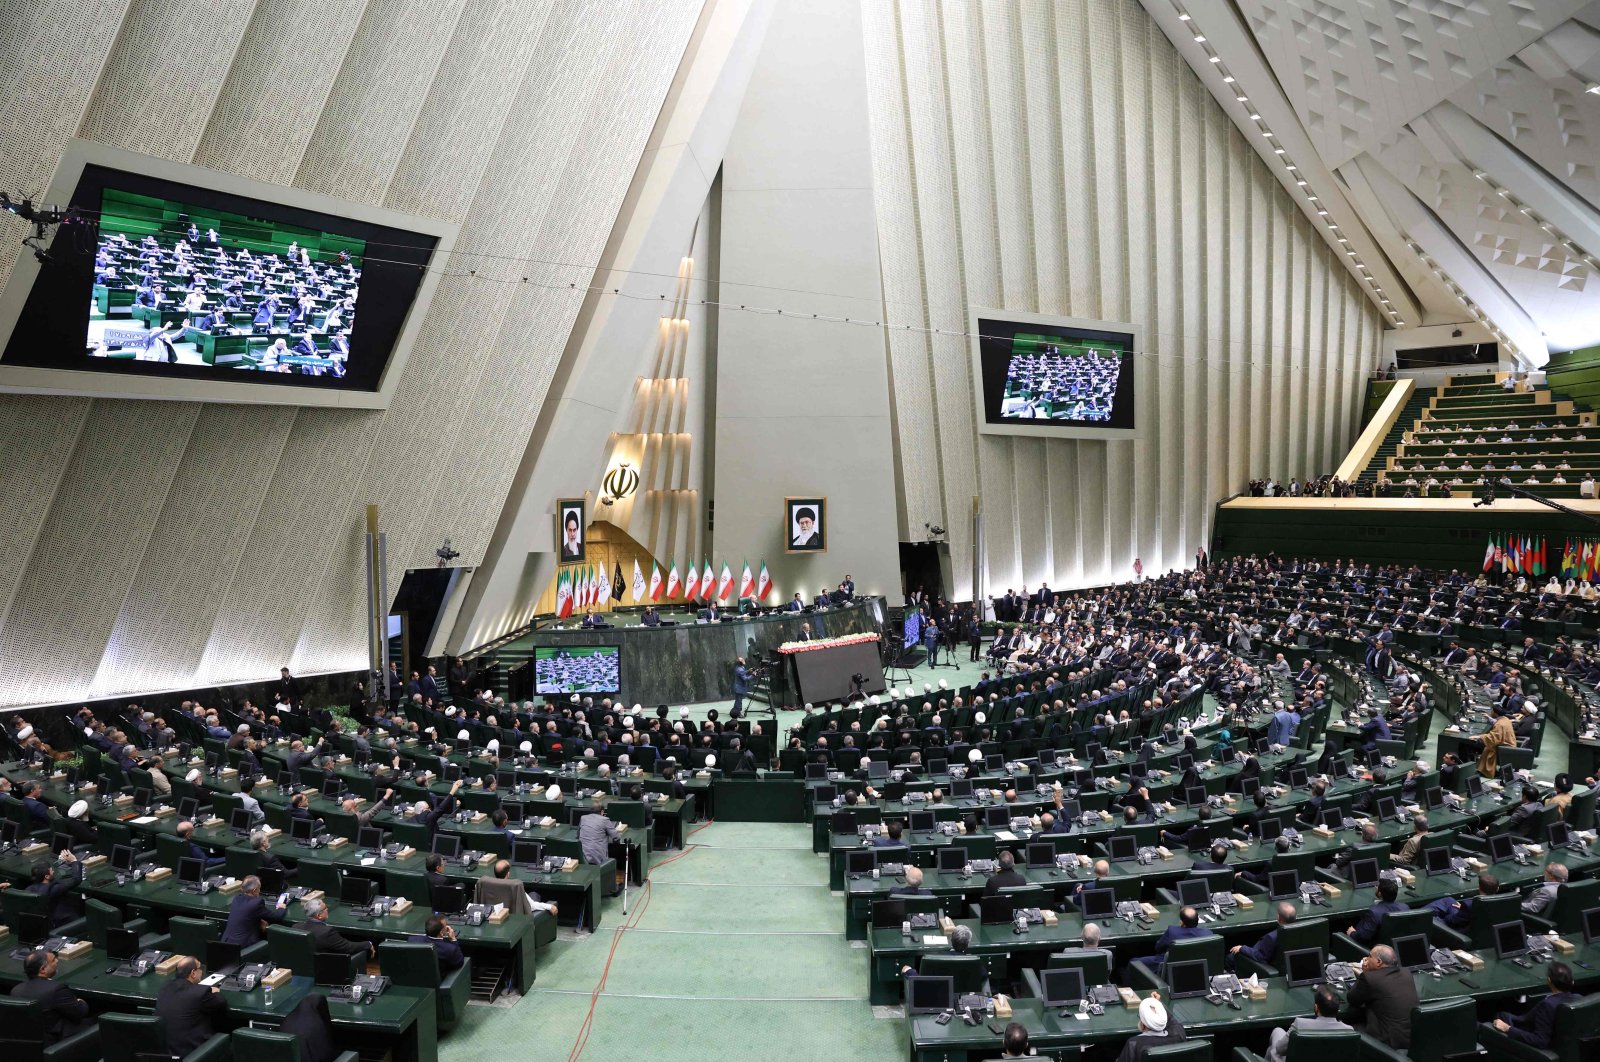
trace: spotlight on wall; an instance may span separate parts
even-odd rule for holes
[[[452,547],[451,540],[446,538],[443,544],[435,553],[438,560],[438,567],[442,568],[448,566],[450,562],[459,557],[460,553]]]

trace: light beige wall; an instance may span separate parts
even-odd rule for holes
[[[1303,476],[1332,470],[1354,436],[1364,375],[1378,360],[1380,321],[1327,248],[1136,0],[991,3],[974,0],[885,0],[864,6],[876,205],[906,524],[948,526],[957,594],[971,593],[970,497],[983,495],[989,593],[1021,584],[1085,585],[1130,577],[1136,555],[1148,573],[1187,563],[1208,532],[1211,505],[1258,475]],[[969,305],[1135,323],[1147,349],[1139,441],[1108,443],[981,436],[975,431],[965,314]],[[954,332],[934,337],[895,325]]]

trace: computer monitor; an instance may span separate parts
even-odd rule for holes
[[[821,804],[831,804],[839,794],[837,787],[831,784],[814,786],[812,791],[814,802]]]
[[[1426,788],[1423,792],[1423,805],[1426,810],[1436,809],[1443,804],[1443,791],[1441,786],[1435,785]]]
[[[1275,842],[1282,834],[1284,825],[1280,816],[1270,816],[1259,819],[1257,826],[1261,842]]]
[[[1294,765],[1289,768],[1287,773],[1288,783],[1291,788],[1306,788],[1309,780],[1307,769],[1300,765]]]
[[[1207,794],[1204,785],[1196,785],[1185,788],[1183,798],[1186,805],[1193,807],[1198,807],[1206,802]]]
[[[1503,785],[1508,786],[1512,785],[1515,780],[1515,767],[1510,764],[1501,764],[1499,768],[1498,779]]]
[[[433,906],[438,913],[445,914],[455,914],[465,910],[467,899],[465,886],[461,884],[449,884],[433,888],[431,895]]]
[[[1001,830],[1009,828],[1013,809],[1006,805],[993,805],[985,808],[985,825],[992,830]]]
[[[850,875],[869,875],[877,865],[877,853],[875,848],[866,848],[857,850],[846,851],[845,872]]]
[[[911,811],[908,816],[909,828],[912,833],[931,833],[936,827],[936,818],[933,811]]]
[[[1179,962],[1170,962],[1165,964],[1166,979],[1173,999],[1178,999],[1203,996],[1209,992],[1209,980],[1206,960],[1191,960]]]
[[[1336,830],[1342,827],[1344,814],[1341,808],[1326,808],[1321,811],[1319,824],[1329,829]]]
[[[70,850],[72,845],[72,838],[66,834],[57,832],[52,834],[50,844],[51,850],[57,857],[64,851]]]
[[[1488,847],[1491,863],[1496,864],[1511,860],[1514,854],[1514,844],[1512,836],[1507,833],[1489,835],[1488,842]]]
[[[282,868],[272,867],[261,867],[257,872],[262,884],[262,894],[267,895],[275,895],[286,890],[285,872]]]
[[[948,769],[948,760],[941,757],[930,757],[927,761],[928,772],[933,775],[943,775],[947,773]]]
[[[512,840],[510,847],[510,859],[512,863],[519,865],[537,865],[543,860],[543,843],[538,841],[522,840]]]
[[[342,986],[351,981],[351,963],[349,955],[338,952],[316,952],[314,963],[314,982],[319,985]]]
[[[320,789],[322,795],[329,799],[337,799],[342,789],[342,781],[337,775],[328,774],[323,777]]]
[[[444,781],[449,782],[460,780],[463,776],[463,769],[460,764],[450,763],[444,763],[441,775]],[[470,743],[464,739],[458,739],[455,743],[455,752],[465,755],[470,752]]]
[[[1137,735],[1133,735],[1129,741],[1129,750],[1134,753],[1138,752],[1142,749],[1144,742],[1144,737]]]
[[[1571,841],[1571,834],[1570,827],[1566,822],[1557,820],[1547,824],[1547,839],[1550,849],[1567,847]]]
[[[1131,835],[1112,835],[1108,840],[1107,849],[1109,857],[1112,862],[1122,862],[1131,861],[1137,858],[1138,848],[1137,839]]]
[[[357,844],[360,849],[372,851],[380,849],[384,846],[384,832],[381,828],[373,827],[363,827],[358,830]]]
[[[1115,890],[1110,888],[1084,889],[1081,894],[1084,919],[1101,919],[1110,918],[1115,912],[1116,897]]]
[[[1192,755],[1188,753],[1180,753],[1174,759],[1174,767],[1177,772],[1181,774],[1194,766],[1194,760]]]
[[[1586,944],[1591,944],[1600,938],[1600,907],[1584,909],[1581,913],[1582,923]]]
[[[1086,758],[1092,763],[1097,763],[1102,761],[1102,747],[1100,743],[1091,741],[1086,744],[1085,748]]]
[[[1291,899],[1298,895],[1300,882],[1297,870],[1277,870],[1269,872],[1269,900],[1275,900]]]
[[[213,773],[221,769],[222,761],[220,754],[214,751],[207,751],[204,755],[204,765],[207,772]]]
[[[1374,888],[1379,878],[1379,866],[1377,858],[1367,858],[1352,861],[1349,865],[1351,885],[1356,889]]]
[[[276,778],[276,784],[280,789],[287,790],[293,787],[293,777],[290,771],[285,770],[277,773]]]
[[[937,849],[936,869],[941,873],[957,873],[961,872],[970,858],[966,848],[954,845]]]
[[[290,823],[290,836],[292,840],[303,841],[311,841],[315,831],[315,822],[309,818],[291,818]]]
[[[1233,762],[1237,756],[1237,751],[1232,745],[1223,747],[1219,751],[1219,759],[1221,763],[1226,764]]]
[[[1081,808],[1079,802],[1074,799],[1064,799],[1061,806],[1061,817],[1069,821],[1075,821],[1081,813]]]
[[[981,924],[1003,924],[1011,922],[1015,917],[1016,899],[1014,895],[1000,893],[983,896],[980,901]]]
[[[219,940],[206,941],[205,962],[208,972],[230,974],[236,971],[241,963],[242,945],[235,943],[226,943]]]
[[[459,857],[461,849],[461,837],[455,834],[439,833],[432,838],[431,851],[441,855],[448,859],[454,859]]]
[[[1208,880],[1203,879],[1182,879],[1177,884],[1177,894],[1180,903],[1186,906],[1197,906],[1207,904],[1210,899],[1210,886]]]
[[[1497,958],[1502,960],[1525,954],[1528,949],[1525,925],[1521,920],[1497,923],[1493,928],[1493,933]]]
[[[1079,968],[1047,968],[1040,972],[1041,1003],[1047,1008],[1068,1007],[1076,1007],[1080,1001],[1086,998],[1083,971]]]
[[[49,917],[43,914],[23,913],[16,916],[18,938],[23,944],[32,946],[44,943],[49,937],[51,927]]]
[[[9,819],[0,820],[0,843],[14,845],[18,843],[20,831],[19,823]]]
[[[1426,934],[1415,934],[1392,938],[1392,943],[1398,958],[1400,966],[1404,969],[1410,970],[1430,966],[1431,962]]]
[[[190,857],[181,857],[178,861],[177,873],[180,881],[189,884],[198,884],[204,879],[205,863],[202,859]]]
[[[997,753],[989,753],[984,758],[984,768],[986,772],[997,772],[1002,770],[1004,766],[1004,759],[1003,754]]]
[[[1347,760],[1340,758],[1334,758],[1331,773],[1334,778],[1346,778],[1350,776],[1350,766]]]
[[[135,787],[133,794],[133,803],[135,807],[142,808],[150,806],[153,799],[153,795],[152,790],[147,787]]]
[[[1453,873],[1452,863],[1449,846],[1439,845],[1434,847],[1423,850],[1425,876],[1431,877]]]
[[[1026,846],[1025,853],[1027,866],[1031,868],[1049,868],[1054,866],[1056,850],[1054,844],[1047,842],[1031,842]]]
[[[1382,796],[1376,800],[1376,813],[1379,819],[1388,820],[1395,818],[1397,811],[1396,802],[1392,796]]]
[[[114,871],[129,873],[134,869],[136,852],[133,847],[124,845],[114,845],[110,857],[110,863]]]
[[[950,976],[918,976],[907,980],[907,1012],[911,1015],[937,1014],[954,1008],[955,1001],[954,978]]]
[[[1307,948],[1288,951],[1284,956],[1284,965],[1289,988],[1313,985],[1323,982],[1324,965],[1322,948]]]
[[[950,786],[950,794],[952,798],[959,799],[972,798],[975,786],[970,778],[952,779]]]
[[[361,907],[369,906],[377,893],[377,883],[369,878],[346,874],[341,878],[340,893],[340,902]]]
[[[1241,779],[1240,783],[1242,795],[1247,798],[1252,797],[1256,791],[1260,790],[1260,779],[1255,777]]]
[[[251,814],[249,810],[239,806],[230,813],[230,827],[237,833],[249,833],[252,827]]]
[[[805,764],[805,776],[807,780],[826,779],[828,772],[828,768],[827,763],[815,762]]]
[[[105,948],[108,958],[119,961],[130,961],[136,958],[140,950],[140,936],[137,931],[119,927],[106,927],[103,931],[105,939]]]
[[[1136,762],[1128,766],[1130,779],[1143,779],[1148,775],[1149,771],[1148,765],[1143,763]]]
[[[1092,769],[1080,767],[1072,770],[1072,784],[1081,790],[1093,789],[1095,785],[1095,777]]]
[[[896,898],[876,900],[871,906],[871,924],[874,929],[900,928],[906,920],[907,915],[905,900]]]
[[[1481,796],[1483,792],[1483,779],[1479,776],[1475,774],[1467,777],[1467,794],[1469,799]]]
[[[194,821],[198,818],[199,808],[198,798],[193,797],[184,797],[178,801],[178,815],[180,819]]]
[[[856,812],[849,810],[839,810],[832,813],[830,817],[830,830],[833,835],[855,835],[857,828]]]
[[[886,760],[871,759],[867,760],[867,775],[870,780],[885,779],[889,777],[890,771],[890,765]]]

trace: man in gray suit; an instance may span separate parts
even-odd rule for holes
[[[619,837],[616,825],[607,818],[603,809],[604,798],[602,794],[596,793],[593,799],[591,812],[582,816],[578,823],[579,838],[584,862],[593,865],[603,865],[609,858],[608,844]]]
[[[1313,1016],[1295,1018],[1291,1028],[1310,1030],[1340,1030],[1353,1031],[1352,1027],[1339,1020],[1337,1016],[1341,1006],[1338,996],[1325,985],[1317,988],[1315,995]],[[1267,1053],[1267,1062],[1286,1062],[1289,1036],[1289,1031],[1281,1027],[1272,1030]]]

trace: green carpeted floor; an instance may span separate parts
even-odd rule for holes
[[[767,1062],[824,1058],[894,1059],[905,1055],[903,1021],[875,1018],[867,1000],[867,951],[844,940],[842,900],[827,889],[827,861],[811,852],[809,827],[798,824],[713,823],[696,832],[687,851],[663,855],[646,890],[632,893],[626,919],[619,901],[608,901],[601,932],[576,936],[566,931],[541,960],[535,991],[508,1006],[470,1005],[466,1019],[440,1041],[440,1062],[468,1062],[513,1050],[519,1059],[560,1062],[572,1057],[580,1042],[584,1059],[714,1060],[761,1058]]]

